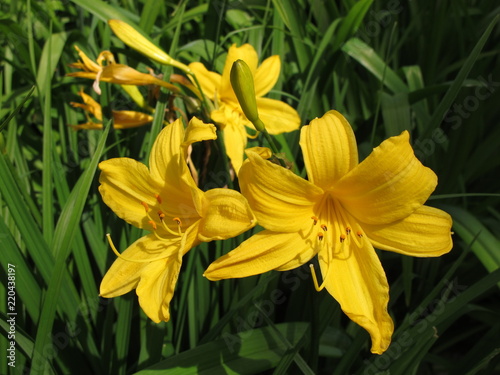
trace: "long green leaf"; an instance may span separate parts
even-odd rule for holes
[[[86,199],[89,190],[100,158],[104,149],[106,139],[112,123],[108,123],[101,136],[95,152],[88,166],[78,181],[63,209],[56,226],[52,246],[56,261],[54,267],[53,272],[43,304],[36,337],[32,360],[34,364],[44,363],[48,360],[44,357],[44,350],[49,344],[50,332],[52,328],[55,317],[55,312],[57,306],[67,258],[71,251],[71,243],[74,237],[79,224]],[[41,374],[45,371],[43,366],[32,367],[31,374]]]
[[[134,375],[189,375],[202,374],[206,375],[231,374],[239,375],[250,374],[258,374],[275,367],[280,361],[283,355],[287,350],[287,344],[278,337],[271,326],[233,334],[225,333],[222,338],[197,347],[161,362],[145,370],[138,372]],[[295,346],[301,343],[308,327],[307,323],[283,323],[275,326],[291,345]]]

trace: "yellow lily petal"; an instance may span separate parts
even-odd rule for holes
[[[97,72],[102,68],[95,62],[90,59],[79,47],[75,45],[74,48],[77,50],[80,57],[82,61],[84,69],[87,71],[96,73]]]
[[[118,84],[137,85],[156,85],[164,87],[173,92],[180,92],[179,88],[165,81],[159,79],[149,74],[142,73],[126,65],[120,64],[111,64],[103,67],[99,80],[105,82],[109,82]]]
[[[257,98],[257,104],[260,118],[265,125],[270,134],[278,134],[291,131],[296,130],[300,127],[301,120],[296,110],[287,104],[278,100],[267,98]]]
[[[101,170],[99,191],[105,204],[113,210],[118,216],[134,226],[141,228],[149,228],[148,221],[142,201],[150,205],[156,204],[155,195],[159,192],[160,188],[156,182],[151,178],[147,167],[143,164],[128,158],[114,158],[102,162],[98,165]]]
[[[71,72],[66,74],[66,76],[71,77],[79,78],[83,78],[88,79],[95,80],[97,76],[97,73],[93,72],[89,72],[83,71],[81,72]]]
[[[108,23],[110,27],[118,38],[127,45],[148,57],[162,64],[171,65],[179,68],[187,73],[192,73],[189,67],[176,60],[175,60],[146,38],[130,25],[120,20],[109,20]]]
[[[222,75],[221,81],[220,92],[220,96],[231,99],[237,103],[236,97],[233,91],[230,80],[230,73],[232,66],[235,61],[240,59],[245,61],[254,76],[257,68],[258,60],[257,52],[255,50],[250,44],[245,44],[240,47],[238,47],[234,44],[229,48],[225,64]]]
[[[193,73],[197,78],[203,92],[207,97],[208,99],[212,100],[217,101],[218,89],[221,83],[222,76],[216,72],[208,71],[203,64],[198,62],[195,62],[188,65],[193,72]]]
[[[358,164],[358,154],[355,137],[351,127],[345,118],[338,111],[329,111],[323,117],[311,121],[309,125],[301,128],[300,144],[304,156],[304,160],[309,180],[313,183],[325,189],[329,188]]]
[[[332,193],[339,199],[346,210],[361,222],[374,225],[391,223],[404,218],[412,213],[424,203],[435,188],[437,183],[437,177],[432,170],[423,166],[415,156],[409,141],[409,133],[405,130],[401,135],[389,138],[379,146],[362,162],[336,183]]]
[[[452,222],[450,215],[443,211],[430,206],[422,206],[409,216],[399,221],[385,225],[372,225],[362,224],[363,229],[372,244],[379,249],[391,251],[411,256],[422,257],[431,257],[443,255],[451,250],[452,246],[451,230]]]
[[[102,120],[102,114],[101,105],[94,100],[91,96],[80,90],[79,95],[82,97],[83,101],[87,106],[85,109],[91,113],[96,119],[101,120]]]
[[[140,126],[144,125],[153,121],[153,117],[144,113],[133,111],[112,111],[113,119],[114,122],[113,125],[115,129],[120,129],[131,128]]]
[[[227,123],[224,129],[224,141],[226,152],[236,173],[238,174],[243,163],[243,152],[246,147],[247,143],[247,135],[244,126],[235,126],[231,123]]]
[[[234,237],[255,226],[256,220],[251,210],[245,197],[234,190],[218,188],[210,190],[204,193],[208,206],[204,213],[204,217],[201,222],[200,227],[199,239],[204,242]]]
[[[184,139],[182,146],[186,148],[193,143],[208,140],[214,140],[217,138],[215,126],[213,124],[205,123],[194,116],[190,121],[186,129]]]
[[[298,233],[278,233],[265,230],[252,236],[235,249],[213,262],[207,269],[204,274],[206,278],[213,281],[222,279],[235,278],[240,278],[260,274],[274,269],[278,269],[280,266],[294,264],[298,267],[310,260],[315,254],[311,250],[309,245],[305,243],[304,238]]]
[[[312,222],[311,218],[314,214],[314,206],[320,200],[323,193],[322,189],[299,177],[289,170],[265,160],[272,155],[269,149],[250,148],[245,151],[248,157],[238,174],[242,193],[248,200],[260,224],[267,229],[279,232],[295,232],[310,226]]]
[[[139,303],[142,309],[147,316],[156,323],[163,321],[169,321],[170,317],[169,306],[174,293],[177,280],[182,263],[182,257],[171,256],[173,257],[149,263],[144,269],[136,289],[136,292],[139,298]]]
[[[128,261],[121,258],[117,258],[106,273],[100,285],[100,297],[110,298],[122,295],[137,287],[143,269],[148,265],[142,261],[152,257],[156,257],[164,252],[166,257],[170,253],[175,254],[178,249],[178,239],[174,240],[169,244],[164,241],[158,240],[152,233],[137,240],[121,254],[128,259],[136,260],[139,262]]]
[[[389,299],[389,286],[382,266],[373,248],[365,239],[361,248],[356,247],[347,254],[341,254],[338,258],[334,257],[327,262],[328,256],[321,252],[319,258],[322,274],[326,275],[329,266],[331,269],[328,274],[325,286],[328,291],[340,304],[342,309],[350,319],[368,331],[372,341],[372,353],[381,354],[388,348],[394,328],[393,322],[387,311],[387,307]],[[327,247],[323,249],[330,251]]]
[[[256,70],[254,75],[255,87],[255,93],[258,98],[265,95],[273,88],[277,81],[279,77],[281,68],[281,64],[279,55],[274,55],[264,60],[260,66]]]
[[[203,192],[199,190],[193,180],[185,161],[185,156],[181,146],[184,141],[185,131],[181,120],[178,119],[172,123],[168,125],[161,131],[153,145],[150,155],[149,164],[151,176],[159,187],[155,194],[160,196],[168,210],[168,215],[172,217],[182,217],[191,223],[197,220],[202,212],[203,202]]]

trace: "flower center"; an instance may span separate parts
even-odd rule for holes
[[[339,201],[327,194],[318,205],[317,214],[311,217],[312,223],[310,234],[312,243],[318,255],[318,260],[321,266],[321,271],[323,282],[319,285],[313,263],[310,266],[314,284],[317,291],[322,290],[325,286],[327,280],[332,269],[331,262],[333,258],[342,259],[346,259],[350,256],[350,252],[358,248],[362,247],[363,235],[362,229],[359,225],[342,206]],[[355,234],[352,233],[354,228]]]
[[[182,254],[184,249],[187,238],[187,235],[182,233],[181,226],[182,228],[182,220],[178,217],[172,217],[168,219],[165,213],[167,211],[162,209],[162,199],[157,193],[155,196],[157,203],[154,209],[150,209],[149,205],[142,200],[141,204],[144,208],[149,221],[148,222],[151,226],[152,232],[159,241],[171,241],[171,239],[163,238],[159,232],[166,232],[171,235],[178,238],[179,246],[178,254]],[[135,259],[129,258],[118,252],[109,234],[106,235],[111,248],[118,257],[124,260],[139,263],[147,263],[167,258],[171,256],[171,252],[163,252],[156,257],[148,257],[144,259]]]

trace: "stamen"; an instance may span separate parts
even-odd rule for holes
[[[324,236],[323,233],[319,232],[317,235],[318,239],[321,241],[322,241]]]
[[[114,244],[109,233],[107,234],[106,234],[108,242],[109,243],[112,250],[116,256],[124,260],[137,263],[148,263],[167,258],[172,254],[162,255],[160,256],[155,258],[139,259],[133,259],[126,257],[119,253]],[[185,244],[185,240],[181,238],[181,247],[180,247],[182,250]]]
[[[157,194],[155,194],[155,197],[159,204],[162,204],[162,198]]]
[[[340,242],[343,243],[345,241],[346,237],[346,235],[342,234],[340,236]]]
[[[328,274],[329,274],[330,268],[331,267],[329,267],[325,276],[323,279],[323,283],[320,285],[319,285],[316,274],[314,264],[310,264],[311,273],[315,289],[319,292],[320,291],[325,287]]]
[[[142,204],[146,211],[147,212],[149,211],[149,207],[147,203],[143,201],[141,201],[141,205]]]
[[[158,215],[161,221],[163,221],[164,217],[165,219],[165,215],[160,209],[158,212]]]
[[[346,233],[348,236],[351,232],[351,228],[350,227],[346,227]]]
[[[154,230],[157,230],[157,227],[156,223],[152,220],[148,221],[148,223],[152,226]]]
[[[360,238],[364,237],[363,236],[363,233],[362,232],[358,230],[357,232],[357,236]]]
[[[316,225],[319,219],[317,219],[319,218],[315,216],[311,216],[311,218],[314,222],[314,225]]]
[[[327,230],[327,226],[323,224],[322,223],[321,228],[324,229],[322,230],[326,232]]]
[[[182,224],[182,223],[180,219],[181,218],[176,217],[171,220],[175,221],[180,227]]]

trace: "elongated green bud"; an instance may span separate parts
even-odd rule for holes
[[[248,119],[255,127],[257,131],[266,132],[265,126],[259,117],[254,86],[254,79],[249,67],[242,59],[235,61],[232,66],[230,74],[230,78],[231,84],[242,109],[245,115]]]

